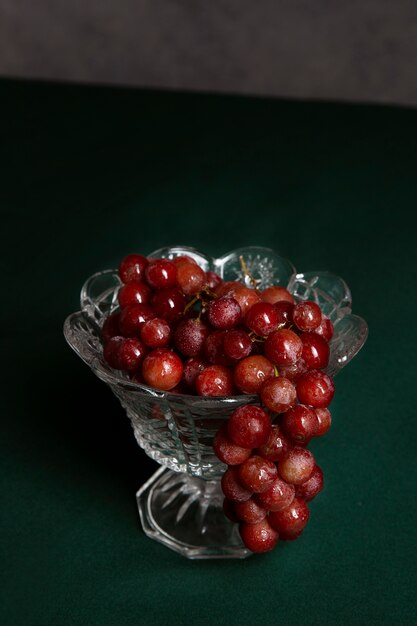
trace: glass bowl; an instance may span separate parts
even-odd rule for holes
[[[149,456],[162,466],[137,492],[137,504],[143,528],[147,535],[185,556],[196,559],[221,558],[243,558],[251,554],[242,543],[236,524],[232,524],[222,513],[223,497],[219,482],[225,467],[213,453],[212,444],[214,435],[236,407],[249,403],[259,404],[258,395],[245,395],[223,398],[211,398],[162,392],[131,381],[124,373],[110,368],[103,358],[100,329],[106,316],[118,308],[117,294],[121,283],[116,270],[107,270],[95,274],[88,279],[81,290],[81,310],[70,315],[65,321],[64,332],[67,342],[100,379],[108,384],[125,409],[132,425],[137,442]],[[287,287],[297,300],[313,299],[333,322],[335,331],[330,345],[331,351],[327,373],[333,377],[356,355],[366,341],[369,328],[363,319],[351,313],[351,297],[349,289],[342,279],[327,272],[297,273],[293,265],[269,248],[249,247],[235,250],[215,260],[190,247],[173,247],[156,250],[148,258],[171,258],[185,254],[193,257],[203,269],[215,271],[225,280],[240,280],[248,284],[250,279],[242,270],[240,258],[244,259],[248,270],[261,290],[273,284]]]

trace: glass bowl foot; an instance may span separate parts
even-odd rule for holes
[[[237,525],[229,521],[223,514],[223,498],[219,480],[208,481],[182,473],[178,473],[162,467],[137,491],[137,503],[143,530],[151,538],[190,559],[244,558],[252,554],[244,546],[240,538]]]

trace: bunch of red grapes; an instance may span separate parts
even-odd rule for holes
[[[241,258],[242,269],[251,287],[239,281],[224,281],[214,272],[206,272],[189,256],[179,256],[173,259],[149,259],[139,254],[130,254],[121,261],[118,273],[123,284],[118,293],[119,310],[106,317],[102,329],[104,359],[112,368],[128,372],[132,380],[160,390],[176,393],[218,397],[246,394],[258,394],[261,406],[246,404],[236,409],[214,439],[213,446],[217,457],[228,466],[221,483],[225,497],[224,510],[227,517],[238,524],[243,543],[253,552],[266,552],[274,548],[279,539],[294,540],[301,534],[309,518],[308,503],[323,489],[323,474],[307,446],[312,438],[324,435],[332,423],[328,407],[334,395],[334,381],[324,372],[329,360],[329,342],[333,334],[333,325],[314,301],[296,301],[288,290],[280,286],[272,286],[260,291]]]

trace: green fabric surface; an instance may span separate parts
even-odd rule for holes
[[[286,625],[415,624],[417,430],[415,413],[417,276],[416,233],[417,181],[417,111],[397,108],[286,101],[0,81],[0,194],[3,280],[1,316],[2,383],[1,406],[1,545],[0,622],[5,625],[199,625],[282,624]],[[344,277],[353,292],[353,311],[368,320],[371,335],[364,349],[336,379],[336,395],[332,404],[333,426],[327,436],[311,446],[325,473],[326,489],[311,505],[311,520],[299,541],[280,545],[274,552],[242,561],[191,562],[146,537],[140,528],[134,492],[157,467],[137,446],[128,419],[111,391],[90,372],[65,343],[61,330],[66,315],[78,309],[79,288],[90,273],[113,266],[129,251],[147,252],[171,243],[191,245],[215,256],[242,245],[266,245],[292,260],[299,270],[327,269]]]

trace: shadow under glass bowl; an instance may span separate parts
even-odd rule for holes
[[[111,369],[103,359],[100,331],[104,319],[118,308],[117,296],[121,283],[116,270],[107,270],[95,274],[88,279],[81,290],[81,310],[70,315],[65,321],[64,332],[67,342],[100,379],[108,384],[125,409],[132,425],[137,442],[149,456],[162,466],[137,492],[138,509],[143,528],[147,535],[189,558],[243,558],[251,554],[242,543],[236,524],[232,524],[223,514],[223,497],[219,481],[226,468],[213,453],[212,443],[215,433],[237,407],[248,403],[259,404],[258,395],[245,395],[223,398],[209,398],[158,391],[141,384],[134,383],[122,372]],[[192,256],[205,271],[214,270],[225,280],[240,280],[247,283],[249,278],[242,272],[240,258],[244,258],[248,272],[256,279],[258,288],[263,289],[273,284],[287,287],[298,301],[308,299],[317,302],[325,314],[333,321],[335,330],[330,346],[330,360],[326,371],[333,377],[356,355],[366,341],[368,330],[366,321],[351,313],[351,297],[349,289],[342,279],[327,272],[312,272],[297,274],[292,264],[268,248],[250,247],[233,251],[218,259],[212,259],[194,249],[182,246],[156,250],[148,258],[171,258],[184,254]]]

